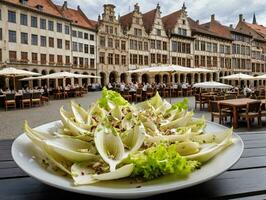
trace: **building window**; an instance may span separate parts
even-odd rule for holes
[[[78,51],[78,46],[77,42],[72,42],[72,47],[73,51]]]
[[[105,47],[105,37],[104,36],[100,36],[100,45],[101,47]]]
[[[163,50],[166,50],[167,52],[167,42],[163,42]]]
[[[121,57],[121,63],[122,65],[126,65],[126,57],[127,56],[123,55]]]
[[[61,23],[57,23],[57,32],[63,33],[62,32],[62,24]]]
[[[33,63],[37,64],[38,62],[38,54],[36,53],[32,53],[32,63]]]
[[[159,29],[155,30],[157,31],[157,35],[160,36],[161,36],[161,30]]]
[[[94,35],[92,34],[90,34],[90,40],[93,41],[94,41]]]
[[[211,56],[207,56],[207,67],[212,67]]]
[[[216,53],[218,52],[217,44],[215,43],[212,44],[213,48],[213,52]]]
[[[108,64],[113,64],[113,54],[112,53],[108,53]]]
[[[217,67],[217,57],[213,57],[213,67]]]
[[[109,48],[113,48],[113,39],[112,38],[108,38],[108,46]]]
[[[120,47],[120,41],[119,40],[115,40],[115,49],[119,49]]]
[[[84,44],[84,53],[87,53],[88,55],[89,51],[89,45],[88,44]]]
[[[79,52],[83,52],[83,44],[81,43],[79,43]]]
[[[46,54],[41,54],[41,64],[46,64],[47,62],[46,58]]]
[[[144,56],[144,64],[147,65],[149,64],[149,57],[148,56]]]
[[[32,34],[31,37],[31,44],[34,45],[38,45],[38,35]]]
[[[15,23],[16,23],[16,12],[12,11],[9,10],[8,13],[8,22]]]
[[[157,63],[156,62],[155,54],[151,54],[151,63],[153,64]]]
[[[90,61],[90,68],[95,68],[95,59],[91,58]]]
[[[224,45],[220,45],[220,53],[224,53]]]
[[[78,38],[81,38],[82,40],[83,36],[83,33],[79,31],[78,34]]]
[[[95,50],[94,45],[90,45],[90,54],[94,55],[95,54]]]
[[[158,40],[156,42],[156,48],[159,50],[161,50],[161,42],[162,41]]]
[[[186,59],[184,58],[182,58],[182,66],[186,66]]]
[[[138,63],[138,55],[134,54],[133,55],[133,64],[137,65]]]
[[[57,39],[57,48],[62,49],[63,48],[62,39]]]
[[[199,67],[199,56],[197,55],[195,55],[195,66],[198,67]]]
[[[54,31],[54,22],[52,21],[48,21],[48,30],[53,31]]]
[[[167,64],[167,55],[162,55],[162,62],[163,64]]]
[[[143,55],[139,55],[139,65],[143,65]]]
[[[50,37],[49,38],[49,47],[54,47],[54,38]]]
[[[28,19],[26,14],[20,14],[20,24],[26,26],[28,25],[28,20],[26,19]]]
[[[99,58],[100,64],[105,64],[105,53],[104,52],[100,52]]]
[[[0,8],[0,20],[2,20],[2,10]],[[2,53],[2,50],[1,51]]]
[[[190,43],[186,43],[186,49],[185,53],[190,54],[191,50],[190,45]]]
[[[46,29],[46,19],[41,18],[40,21],[40,29]]]
[[[62,65],[63,65],[63,56],[61,55],[57,55],[57,64]]]
[[[126,50],[126,41],[121,41],[121,48],[122,50]]]
[[[76,66],[78,65],[78,58],[77,57],[73,57],[73,65]]]
[[[148,51],[148,42],[144,42],[144,51]]]
[[[31,27],[37,28],[37,17],[33,16],[31,16]]]
[[[172,50],[173,52],[177,52],[177,42],[176,41],[172,41]]]
[[[143,46],[142,43],[143,45],[142,41],[138,41],[138,50],[142,50],[143,48]]]
[[[212,44],[209,42],[207,42],[207,50],[208,52],[212,52]]]
[[[70,41],[69,40],[65,40],[65,48],[66,50],[70,50]]]
[[[195,50],[199,50],[199,41],[197,40],[195,40]]]
[[[69,65],[70,63],[70,56],[65,56],[65,64]]]
[[[120,63],[120,56],[117,54],[115,54],[115,65],[119,65]]]
[[[65,25],[65,34],[69,35],[70,33],[70,27],[67,25]]]
[[[185,66],[190,67],[191,67],[191,60],[189,59],[187,59],[187,65]]]
[[[29,62],[28,61],[28,52],[21,52],[21,61],[25,63]]]
[[[53,54],[49,54],[49,64],[54,64],[55,62],[55,56]]]
[[[201,59],[200,66],[204,66],[205,67],[206,66],[205,61],[205,56],[201,56]]]
[[[73,30],[72,31],[72,35],[73,37],[77,37],[77,31]]]
[[[9,30],[9,42],[16,43],[16,31],[13,31]]]
[[[151,40],[150,48],[153,49],[155,49],[155,40]]]
[[[44,36],[42,36],[40,37],[41,41],[41,45],[42,47],[46,47],[47,46],[46,41],[46,37]]]
[[[0,28],[0,39],[1,41],[3,37],[2,32],[2,28]]]
[[[88,33],[84,33],[84,39],[88,39]]]
[[[9,51],[9,61],[12,62],[16,62],[17,60],[17,52],[15,51]]]
[[[28,33],[21,32],[21,44],[28,44]]]
[[[172,64],[175,65],[177,64],[176,57],[172,57]]]
[[[206,50],[206,46],[204,41],[201,41],[201,51],[205,51]]]
[[[161,54],[157,54],[157,62],[158,64],[161,63]]]

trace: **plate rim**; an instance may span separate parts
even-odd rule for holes
[[[205,179],[201,179],[192,183],[188,185],[185,184],[180,186],[174,184],[175,182],[165,185],[162,189],[157,189],[160,185],[160,184],[154,188],[146,188],[143,190],[140,188],[122,188],[118,193],[117,189],[108,188],[104,188],[104,190],[99,193],[98,191],[94,191],[91,189],[86,190],[78,189],[77,190],[78,186],[71,185],[68,187],[60,185],[55,182],[51,182],[38,177],[39,176],[33,173],[35,172],[27,171],[17,159],[16,161],[15,150],[16,152],[15,145],[20,141],[18,140],[27,135],[24,132],[15,139],[12,144],[11,151],[12,157],[14,161],[19,167],[21,169],[28,175],[33,178],[47,185],[67,191],[73,192],[81,194],[97,196],[106,197],[110,197],[110,195],[116,195],[110,198],[125,198],[125,194],[130,195],[138,193],[135,197],[126,197],[129,198],[138,198],[150,196],[155,195],[161,193],[176,191],[191,187],[208,181],[220,175],[229,169],[235,164],[236,164],[241,157],[244,150],[244,143],[241,137],[233,131],[233,137],[237,139],[241,146],[240,147],[241,149],[238,156],[233,160],[232,160],[231,164],[219,172]],[[36,127],[33,129],[37,129],[46,126],[51,126],[52,124],[61,123],[61,120],[57,120],[55,121],[49,122]],[[223,129],[229,129],[229,128],[217,123],[206,120],[206,125],[211,124],[215,126],[219,127]],[[102,188],[99,186],[95,186],[93,187]],[[55,177],[59,175],[53,174]],[[198,119],[197,117],[192,119]]]

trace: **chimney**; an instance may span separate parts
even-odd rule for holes
[[[134,10],[135,12],[139,12],[140,10],[140,8],[137,2],[134,6]]]
[[[233,28],[233,24],[230,24],[230,28]]]
[[[200,25],[199,24],[199,20],[196,20],[196,24]]]
[[[215,19],[215,14],[212,14],[211,17],[211,21],[214,21]]]
[[[243,20],[243,14],[239,14],[239,22],[242,22]]]
[[[81,10],[79,4],[77,7],[78,12],[79,11]]]
[[[67,8],[68,4],[67,6],[67,1],[64,1],[63,6],[63,8]]]

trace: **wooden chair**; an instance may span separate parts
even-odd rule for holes
[[[59,90],[55,90],[54,93],[54,98],[57,99],[61,99],[62,95],[62,92]]]
[[[224,97],[226,98],[224,99],[229,99],[227,100],[232,99],[236,99],[237,96],[235,95],[228,95]]]
[[[30,93],[24,93],[22,96],[21,104],[23,109],[25,106],[31,107],[32,103],[31,105],[32,101],[31,103],[32,94]]]
[[[256,102],[248,103],[246,107],[246,111],[242,113],[239,113],[239,116],[247,121],[247,126],[249,130],[250,128],[251,119],[253,119],[257,118],[258,120],[258,125],[261,126],[261,101],[254,101]]]
[[[211,117],[211,121],[213,122],[215,117],[217,117],[219,120],[219,124],[224,123],[227,119],[227,117],[231,117],[229,113],[223,111],[220,107],[217,101],[211,101],[210,104]]]
[[[146,92],[146,98],[148,99],[152,97],[153,97],[154,94],[153,89],[154,88],[148,88]]]
[[[64,99],[68,97],[68,93],[67,90],[63,90],[62,93],[62,95]]]
[[[132,96],[129,92],[129,90],[125,90],[122,92],[122,96],[128,101],[131,102],[132,100]]]
[[[161,88],[161,93],[163,98],[170,96],[169,95],[169,93],[167,89],[165,88]]]
[[[138,103],[138,100],[142,101],[142,89],[138,88],[136,92],[135,97],[137,99],[135,99]]]
[[[41,98],[41,93],[33,93],[32,96],[32,106],[37,105],[41,106],[41,101],[42,103]]]
[[[16,108],[16,105],[15,94],[6,94],[5,99],[5,103],[4,101],[5,107],[6,112],[8,108]]]

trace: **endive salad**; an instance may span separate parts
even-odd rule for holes
[[[232,128],[220,133],[205,133],[205,127],[206,123],[204,118],[194,119],[192,111],[188,111],[187,99],[172,105],[162,99],[158,93],[152,98],[141,103],[135,104],[130,104],[118,93],[104,88],[102,92],[102,97],[95,103],[90,106],[88,110],[71,100],[71,110],[67,111],[61,106],[60,113],[62,126],[57,127],[55,131],[41,132],[30,128],[26,121],[24,126],[26,134],[35,146],[35,158],[48,170],[60,172],[60,174],[72,177],[75,185],[91,184],[100,181],[114,180],[128,177],[145,180],[151,180],[166,175],[173,175],[179,178],[185,177],[216,155],[225,148],[232,144]]]

